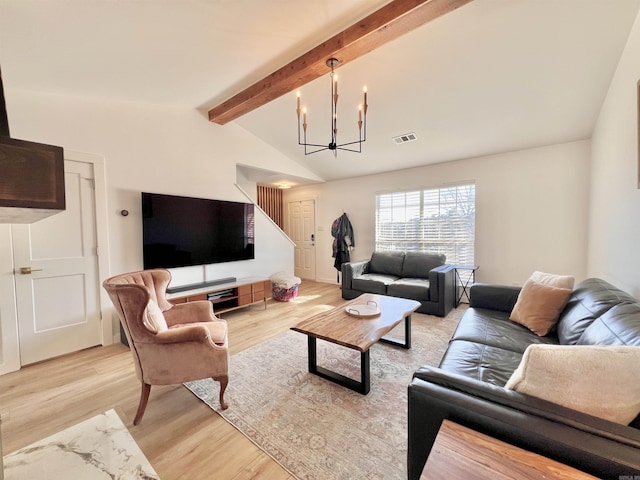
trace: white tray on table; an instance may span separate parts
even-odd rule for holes
[[[377,316],[381,314],[379,307],[375,301],[370,300],[365,304],[355,304],[344,307],[346,313],[351,316],[362,318],[368,318]]]

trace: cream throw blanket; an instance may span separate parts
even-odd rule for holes
[[[637,378],[640,365],[640,347],[624,346],[530,345],[525,352],[520,364],[504,387],[546,400],[579,411],[614,422],[627,425],[640,413],[640,383]]]

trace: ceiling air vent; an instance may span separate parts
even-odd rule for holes
[[[407,133],[409,134],[404,134],[399,136],[393,137],[394,142],[397,144],[401,144],[417,140],[417,137],[415,133]]]

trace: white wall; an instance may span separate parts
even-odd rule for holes
[[[640,14],[632,29],[595,127],[592,140],[591,181],[588,263],[590,275],[600,277],[638,297],[640,293],[640,220],[640,191],[638,185],[638,108],[637,82],[640,78]]]
[[[477,273],[477,281],[510,284],[522,284],[534,270],[573,275],[582,280],[586,274],[588,184],[589,140],[580,141],[440,164],[292,189],[285,192],[285,202],[316,198],[317,252],[317,280],[329,282],[336,282],[336,272],[333,268],[331,222],[346,211],[354,228],[356,245],[351,255],[352,260],[369,258],[374,247],[375,197],[376,192],[423,187],[436,187],[444,184],[471,181],[476,183],[476,262],[480,267]],[[363,161],[361,156],[342,154],[345,161]]]
[[[302,177],[314,175],[235,125],[220,126],[209,122],[202,113],[188,109],[64,96],[55,96],[9,89],[5,93],[12,137],[63,146],[67,150],[97,154],[105,159],[108,246],[100,245],[102,253],[108,248],[110,270],[101,272],[101,281],[110,275],[142,268],[141,191],[238,201],[250,201],[236,185],[236,163],[290,173]],[[256,220],[256,260],[174,270],[174,284],[185,284],[229,276],[268,276],[277,271],[293,271],[293,245],[259,210]],[[15,321],[14,294],[4,284],[11,284],[13,274],[11,245],[5,238],[3,227],[0,245],[0,280],[4,283],[0,295],[0,317],[3,335],[11,335]],[[118,213],[124,208],[131,214],[125,218]],[[107,296],[103,293],[102,301],[111,307]],[[114,332],[118,332],[117,320],[114,320]]]
[[[636,296],[640,296],[640,191],[637,184],[638,174],[638,106],[637,83],[640,78],[640,14],[636,19],[599,116],[592,138],[591,191],[589,224],[588,275],[601,277]]]

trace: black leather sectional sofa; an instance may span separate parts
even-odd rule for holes
[[[372,293],[411,299],[418,301],[422,304],[416,311],[419,312],[444,317],[454,308],[455,286],[454,267],[446,264],[446,256],[439,254],[416,252],[374,252],[370,260],[342,263],[342,299],[352,299],[364,293]]]
[[[448,419],[509,443],[564,463],[601,478],[640,478],[640,416],[627,426],[605,420],[528,395],[503,388],[520,363],[526,348],[533,343],[572,345],[619,345],[640,346],[640,301],[601,279],[586,279],[574,289],[554,331],[541,338],[508,318],[521,289],[514,287],[475,284],[471,288],[470,307],[462,317],[438,368],[425,366],[417,370],[409,387],[408,412],[408,479],[419,479],[443,419]]]

